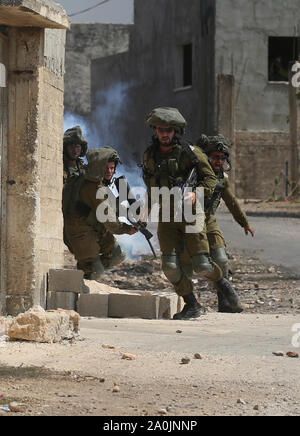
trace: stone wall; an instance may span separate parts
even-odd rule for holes
[[[46,274],[50,268],[61,268],[63,264],[63,222],[61,210],[62,176],[63,172],[62,151],[64,100],[64,56],[66,31],[45,29],[46,46],[50,49],[44,52],[44,65],[40,72],[40,85],[39,108],[41,120],[39,127],[39,164],[40,184],[39,188],[40,208],[38,246],[39,254],[40,294],[38,303],[45,307],[46,302],[45,285]]]
[[[61,207],[62,173],[63,95],[63,70],[55,67],[51,70],[47,61],[47,54],[44,50],[45,40],[50,33],[45,34],[44,29],[32,28],[10,28],[8,37],[9,45],[8,121],[7,173],[6,204],[5,210],[6,218],[6,247],[2,248],[1,257],[6,256],[6,309],[9,314],[15,314],[23,311],[35,304],[45,304],[46,274],[51,267],[61,267],[63,262],[62,221]],[[63,53],[64,40],[62,31],[51,30],[52,43],[59,53]],[[51,53],[56,53],[54,47]]]
[[[235,181],[236,193],[239,198],[262,199],[268,199],[274,191],[277,198],[285,196],[285,169],[286,161],[288,161],[290,167],[290,137],[288,133],[281,132],[250,132],[236,131],[236,177]],[[275,179],[278,179],[279,184],[275,185]]]
[[[88,115],[91,110],[91,60],[129,51],[129,36],[132,25],[112,24],[98,24],[72,24],[71,30],[67,32],[66,53],[65,95],[65,110],[81,115]]]

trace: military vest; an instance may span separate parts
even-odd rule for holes
[[[164,157],[160,151],[158,142],[154,140],[153,144],[146,150],[144,159],[143,172],[143,178],[148,188],[155,187],[166,187],[170,188],[177,187],[184,183],[191,168],[185,168],[180,165],[181,161],[182,153],[186,152],[190,157],[195,166],[199,163],[198,159],[195,155],[190,147],[191,144],[182,141],[182,142],[177,141],[172,150]]]
[[[65,159],[64,160],[64,168],[63,179],[63,183],[66,183],[69,178],[78,177],[83,174],[85,174],[85,172],[86,166],[82,160],[83,159],[78,159],[77,162],[77,166],[75,167],[70,167]]]
[[[80,216],[87,217],[91,210],[89,207],[79,200],[80,192],[82,187],[85,180],[85,176],[83,174],[78,177],[72,177],[68,179],[63,188],[62,203],[62,209],[64,218],[71,216],[79,215]]]

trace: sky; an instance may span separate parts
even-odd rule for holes
[[[134,0],[109,0],[108,2],[93,9],[93,10],[71,17],[72,22],[85,22],[120,23],[133,23],[133,4]],[[70,14],[78,12],[100,3],[101,0],[55,0],[58,4],[62,5],[69,15]]]

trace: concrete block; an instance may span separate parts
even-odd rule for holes
[[[177,294],[172,294],[170,295],[159,295],[159,309],[158,318],[163,319],[172,319],[174,314],[178,312],[178,300],[179,298]]]
[[[72,310],[76,310],[76,306],[77,298],[78,297],[77,293],[71,292],[48,292],[47,295],[47,309],[50,310],[61,309]]]
[[[106,318],[108,315],[108,302],[109,298],[108,294],[102,293],[103,294],[81,294],[78,299],[77,310],[80,316],[91,316],[99,318]]]
[[[83,271],[79,270],[65,269],[50,269],[48,277],[48,288],[49,292],[64,292],[81,293],[83,286]]]
[[[159,300],[158,317],[160,319],[172,319],[174,314],[178,312],[178,308],[181,306],[179,301],[180,297],[174,292],[154,291],[143,291],[138,294],[140,294],[144,296],[148,295],[157,296]]]
[[[123,318],[137,317],[147,319],[157,319],[159,311],[159,297],[152,295],[124,294],[110,294],[109,298],[108,317]]]

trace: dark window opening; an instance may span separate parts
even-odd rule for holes
[[[3,35],[8,36],[8,30],[7,26],[1,25],[0,26],[0,34],[2,33]]]
[[[294,37],[269,37],[269,65],[268,70],[269,68],[268,81],[280,81],[289,82],[289,73],[290,63],[299,59],[299,47],[300,49],[298,38]]]
[[[193,85],[192,84],[193,66],[193,45],[191,44],[187,44],[183,46],[183,85],[184,87]]]

